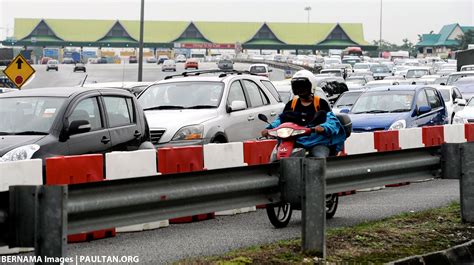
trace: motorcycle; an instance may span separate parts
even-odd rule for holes
[[[307,152],[304,148],[296,147],[296,141],[299,137],[312,134],[312,129],[298,125],[292,122],[286,122],[275,128],[268,130],[268,134],[273,137],[278,139],[279,143],[275,147],[271,156],[271,161],[277,161],[283,158],[294,157],[307,157]],[[291,219],[293,209],[294,210],[301,210],[301,204],[287,203],[278,203],[274,204],[267,204],[266,207],[267,214],[272,225],[276,228],[281,228],[286,227]],[[338,194],[330,194],[326,196],[326,218],[328,219],[333,218],[337,210],[339,197]],[[269,124],[268,119],[264,114],[259,114],[257,118]]]

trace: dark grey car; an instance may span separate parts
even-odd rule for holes
[[[148,126],[143,111],[132,94],[127,91],[118,89],[69,87],[23,90],[0,95],[0,161],[13,161],[37,158],[44,158],[61,155],[75,155],[116,151],[129,151],[152,148]]]
[[[233,61],[225,59],[221,60],[219,60],[217,64],[219,69],[224,70],[233,70]]]

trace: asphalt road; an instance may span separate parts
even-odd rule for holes
[[[268,243],[286,239],[301,237],[301,211],[294,212],[292,220],[286,229],[274,229],[267,218],[265,210],[259,210],[255,212],[233,216],[219,217],[213,220],[187,224],[172,225],[166,228],[143,232],[119,234],[114,238],[99,240],[86,243],[72,244],[68,245],[68,256],[83,255],[93,256],[98,255],[139,256],[140,264],[166,264],[183,258],[221,254],[239,248]],[[334,227],[349,226],[368,221],[382,219],[403,212],[418,211],[443,206],[455,201],[459,201],[459,182],[455,180],[435,180],[397,188],[387,188],[383,190],[370,192],[361,192],[351,196],[341,197],[339,207],[335,217],[328,221],[328,227]]]
[[[58,71],[46,71],[46,65],[33,65],[36,72],[34,77],[24,87],[23,89],[48,87],[75,86],[80,84],[87,74],[87,82],[114,82],[129,81],[136,82],[138,77],[138,64],[86,64],[87,73],[79,72],[73,72],[74,65],[70,65],[60,64]],[[177,72],[162,72],[161,65],[149,64],[145,63],[143,69],[143,81],[149,82],[163,80],[167,75],[178,74],[184,72],[184,63],[177,63]],[[278,69],[274,69],[270,74],[270,80],[284,80],[284,72]],[[218,69],[216,63],[207,62],[205,63],[200,63],[200,70]],[[233,69],[240,70],[248,70],[248,65],[244,64],[236,63]],[[187,71],[193,71],[192,68]]]

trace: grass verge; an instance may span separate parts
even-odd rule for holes
[[[327,253],[326,262],[357,264],[378,264],[392,261],[410,256],[443,250],[467,242],[473,238],[474,226],[461,223],[459,203],[454,203],[448,206],[416,213],[407,213],[377,221],[364,223],[351,227],[331,229],[326,231]],[[174,264],[209,264],[230,265],[253,264],[292,264],[311,263],[315,261],[314,257],[301,252],[301,239],[294,239],[281,241],[271,244],[236,250],[220,256],[207,257],[188,259],[177,262]]]

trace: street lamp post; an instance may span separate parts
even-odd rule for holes
[[[310,11],[313,9],[309,6],[305,7],[304,10],[308,12],[307,17],[307,23],[311,22],[310,21]]]
[[[138,82],[140,82],[142,81],[143,71],[143,49],[144,43],[143,45],[144,25],[144,0],[141,0],[141,5],[140,24],[140,28],[139,47],[138,74]]]
[[[382,49],[381,51],[382,43],[382,9],[383,5],[382,5],[383,0],[380,0],[380,22],[379,26],[380,30],[379,39],[379,48],[380,54],[379,52],[379,57],[381,57],[381,55]]]

